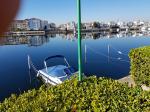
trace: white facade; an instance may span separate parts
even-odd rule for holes
[[[10,28],[10,30],[29,30],[28,23],[28,21],[24,20],[14,20],[11,25]]]
[[[118,24],[114,21],[111,21],[107,23],[109,26],[114,26]]]
[[[67,23],[66,27],[67,25],[67,30],[72,30],[76,29],[76,27],[75,29],[76,25],[74,21],[73,22]]]
[[[41,20],[36,18],[30,18],[32,19],[28,19],[28,22],[30,30],[40,30],[41,28]]]
[[[54,23],[49,23],[48,25],[48,29],[55,29],[56,28],[56,24]]]
[[[65,24],[61,24],[59,27],[60,30],[63,30],[67,29],[67,25]]]
[[[42,20],[41,23],[41,29],[44,30],[45,28],[48,29],[48,21],[44,20]]]
[[[93,29],[93,23],[84,23],[84,25],[85,29],[89,30]]]

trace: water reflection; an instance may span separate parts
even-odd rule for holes
[[[126,32],[114,33],[104,32],[100,32],[98,33],[82,33],[82,39],[92,39],[96,40],[96,39],[111,38],[117,38],[132,37],[143,37],[141,36],[149,37],[150,36],[150,32]],[[73,41],[77,40],[77,35],[71,34],[60,34],[58,35],[67,40],[69,40]]]
[[[23,36],[17,37],[19,36],[15,37],[5,37],[1,38],[0,43],[0,45],[18,45],[25,44],[29,46],[40,46],[44,44],[45,43],[49,42],[49,39],[47,37],[43,36]]]
[[[1,37],[0,40],[0,45],[18,45],[25,44],[29,46],[29,47],[32,46],[40,46],[44,44],[49,42],[50,40],[50,38],[54,38],[58,36],[57,35],[66,40],[75,41],[77,40],[77,35],[71,34],[50,34],[46,36],[17,36]],[[133,37],[150,36],[150,33],[148,32],[143,33],[141,32],[127,32],[113,33],[105,32],[102,32],[98,33],[83,33],[82,35],[82,39],[92,39],[97,40],[95,39],[111,38],[118,38]]]
[[[44,43],[48,43],[49,41],[48,37],[42,36],[35,36],[31,37],[32,36],[28,37],[27,36],[28,40],[27,42],[28,46],[40,46],[44,44]]]
[[[7,97],[12,93],[16,93],[30,89],[38,87],[35,82],[39,81],[35,79],[35,75],[31,75],[28,72],[27,55],[30,55],[32,58],[34,63],[38,69],[42,69],[44,65],[42,61],[46,58],[44,57],[60,54],[65,56],[69,62],[72,67],[78,68],[78,64],[77,45],[77,35],[71,34],[52,34],[45,36],[32,36],[0,37],[0,64],[1,62],[0,69],[0,88],[1,92],[0,97],[0,101]],[[101,32],[99,33],[86,33],[82,34],[83,42],[82,40],[83,56],[83,72],[87,75],[95,75],[99,77],[109,77],[114,79],[118,79],[123,77],[129,74],[130,69],[130,65],[128,55],[130,49],[139,47],[144,46],[150,45],[150,38],[149,33],[133,32],[128,33],[124,32],[117,34],[105,32]],[[55,61],[49,64],[60,63]],[[18,90],[19,87],[19,92]]]

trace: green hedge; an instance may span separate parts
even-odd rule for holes
[[[99,112],[130,112],[128,111],[135,112],[149,112],[150,110],[150,92],[144,92],[139,88],[138,87],[134,88],[130,88],[126,85],[121,84],[111,79],[101,78],[97,78],[93,76],[85,79],[81,82],[78,82],[77,79],[73,79],[62,84],[57,86],[50,86],[48,87],[43,85],[39,90],[35,90],[35,89],[29,91],[19,96],[13,95],[2,103],[0,105],[0,111],[3,112],[54,112],[52,111],[59,112],[76,112],[74,111],[81,112],[79,111],[88,112],[94,112],[92,111]]]
[[[137,85],[146,84],[144,85],[150,86],[150,46],[146,47],[145,47],[133,49],[130,51],[129,55],[131,62],[131,66],[130,70],[131,69],[130,73],[135,81]]]

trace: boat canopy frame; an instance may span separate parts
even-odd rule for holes
[[[67,67],[71,67],[70,66],[66,58],[62,55],[54,55],[56,56],[51,56],[46,58],[44,61],[44,65],[46,69],[47,74],[48,72],[48,70],[47,61],[54,58],[59,58],[64,59],[64,61],[67,66]]]

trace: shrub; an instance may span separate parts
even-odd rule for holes
[[[150,86],[150,45],[149,47],[145,47],[133,49],[130,51],[129,55],[131,62],[131,66],[130,70],[131,69],[130,73],[135,81],[138,86],[139,84],[139,86],[143,84],[147,85],[145,86]]]
[[[77,79],[73,79],[69,81],[67,81],[60,85],[56,86],[48,86],[48,87],[44,85],[38,90],[33,89],[19,96],[12,95],[10,98],[6,99],[5,100],[4,102],[0,104],[0,111],[5,112],[49,112],[53,111],[58,112],[68,112],[73,111],[71,112],[80,111],[89,112],[93,111],[98,112],[104,112],[108,111],[113,112],[124,112],[131,111],[135,112],[150,111],[150,97],[149,92],[144,92],[139,88],[138,87],[134,88],[130,88],[126,85],[121,84],[111,79],[101,78],[97,78],[93,76],[85,79],[81,82],[78,82]]]

